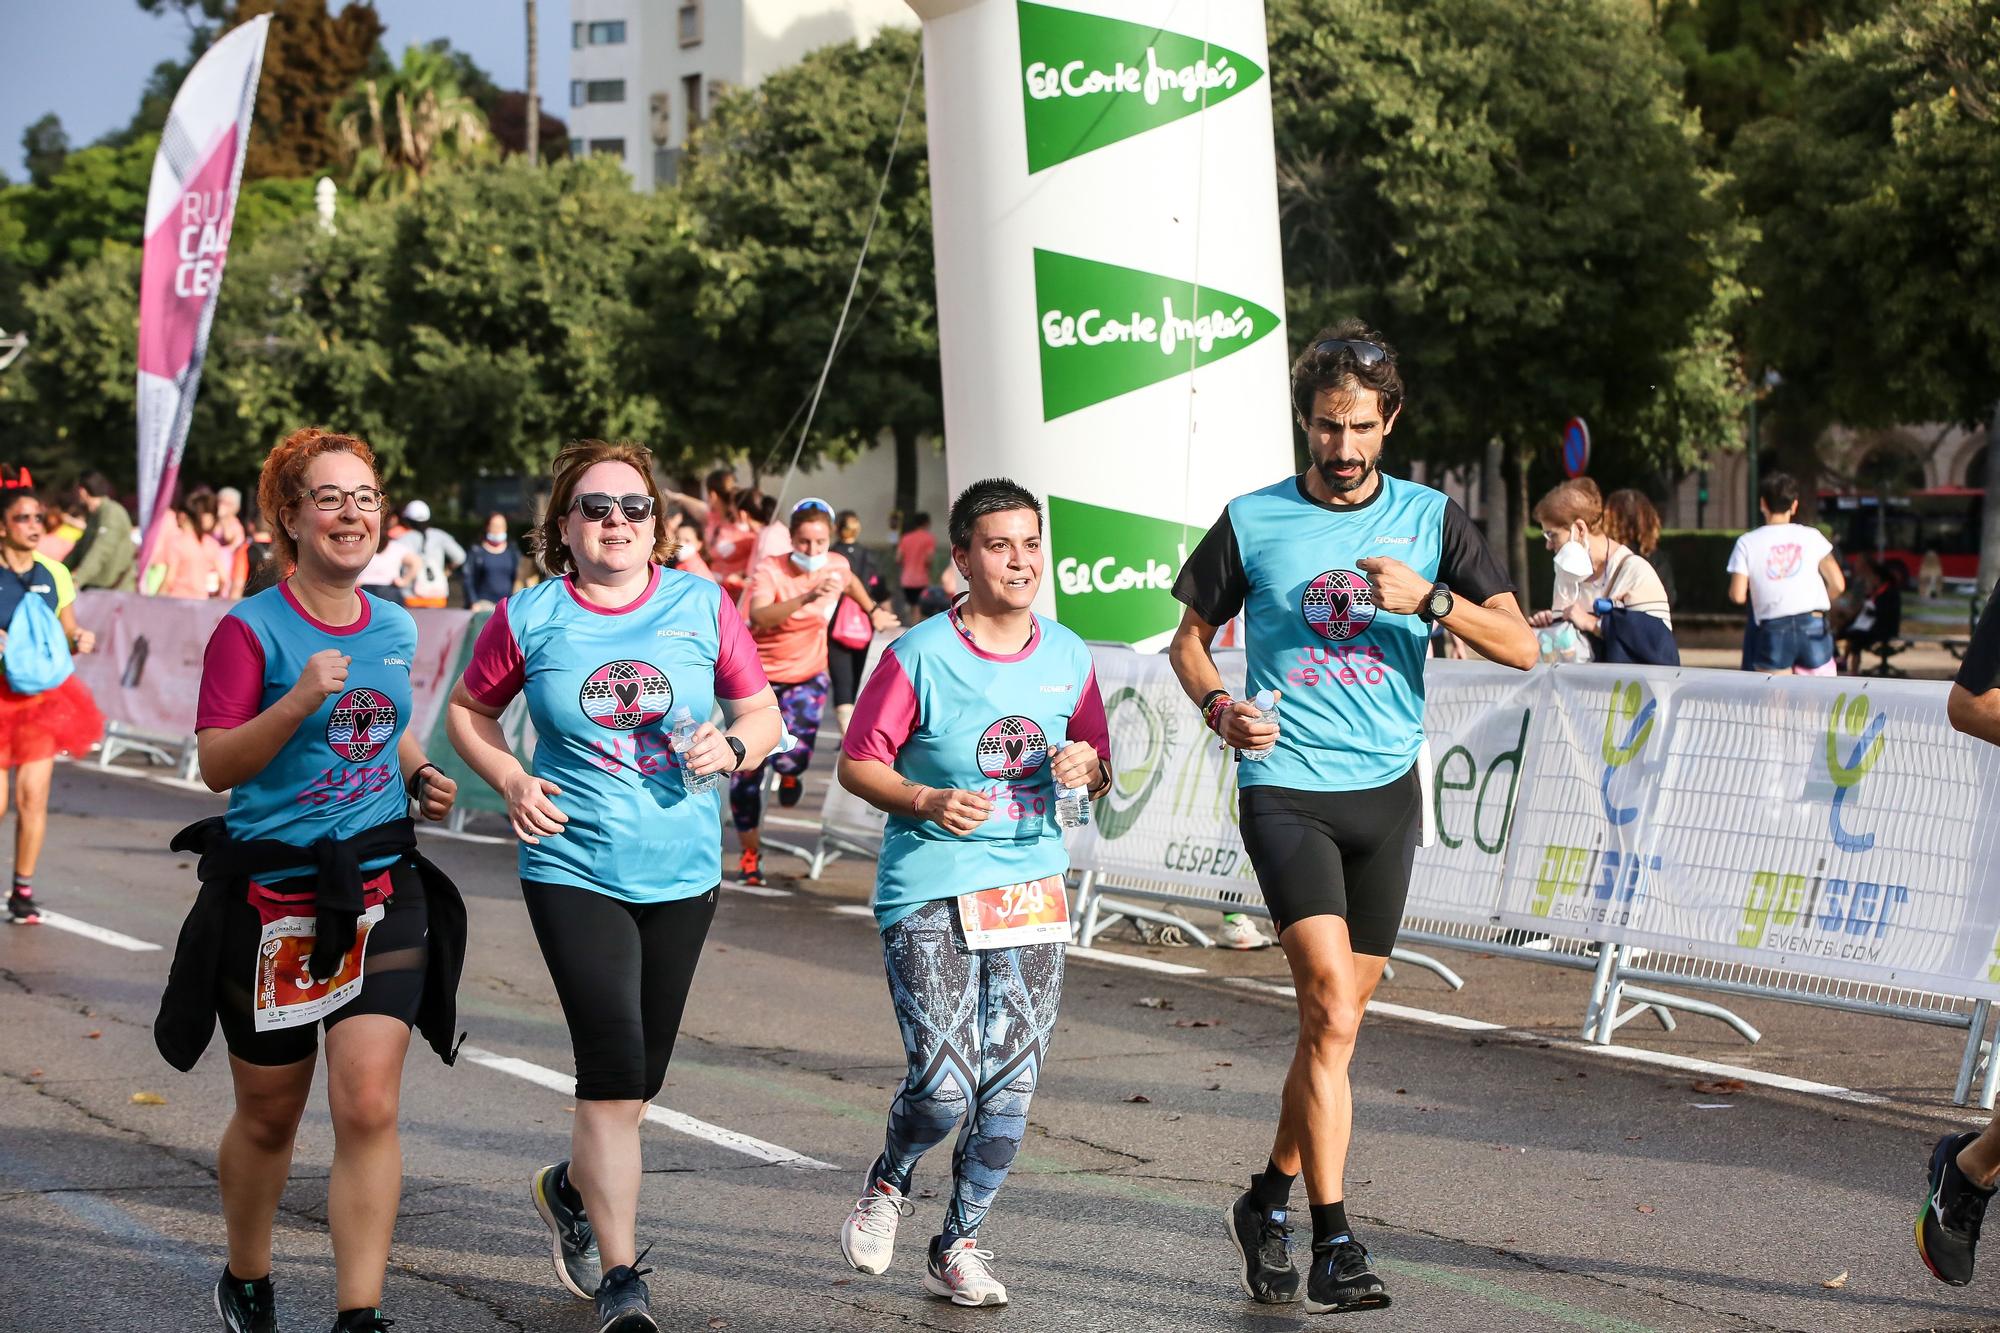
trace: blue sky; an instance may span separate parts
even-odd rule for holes
[[[81,146],[130,120],[145,82],[158,62],[177,57],[185,50],[186,28],[178,15],[148,16],[131,0],[23,0],[7,5],[8,42],[0,46],[0,170],[16,182],[25,178],[20,142],[23,130],[49,110],[58,113],[73,145]],[[503,87],[522,87],[525,73],[525,28],[522,5],[515,0],[374,0],[385,25],[384,46],[397,57],[404,46],[443,37],[472,56]],[[561,117],[567,106],[569,0],[539,0],[543,107]],[[337,12],[343,0],[331,0]]]

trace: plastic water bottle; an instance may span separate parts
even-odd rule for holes
[[[691,795],[698,795],[709,791],[720,783],[723,775],[720,771],[706,775],[695,775],[686,766],[685,757],[699,726],[687,706],[676,709],[670,743],[672,751],[682,759],[680,770],[685,790]]]
[[[1276,695],[1271,690],[1260,690],[1254,696],[1252,702],[1259,712],[1260,720],[1275,723],[1278,719],[1278,703]],[[1275,745],[1268,745],[1258,750],[1241,750],[1237,752],[1240,760],[1261,762],[1269,757]]]
[[[1055,808],[1055,815],[1058,826],[1065,829],[1079,828],[1088,825],[1090,821],[1091,803],[1087,787],[1058,787]]]

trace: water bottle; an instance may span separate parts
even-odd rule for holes
[[[1058,826],[1064,829],[1071,829],[1086,826],[1090,821],[1091,801],[1086,787],[1058,787],[1055,808],[1055,815]]]
[[[670,740],[671,749],[681,760],[680,771],[685,789],[689,795],[698,795],[709,791],[721,782],[723,775],[720,771],[703,776],[693,774],[686,766],[685,756],[699,727],[687,706],[676,709]]]
[[[1260,690],[1254,696],[1252,702],[1258,710],[1260,719],[1265,722],[1276,722],[1278,718],[1278,703],[1276,695],[1271,690]],[[1261,762],[1269,757],[1275,745],[1271,745],[1258,750],[1239,750],[1237,753],[1240,760]]]

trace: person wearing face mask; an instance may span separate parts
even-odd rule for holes
[[[779,776],[778,800],[787,809],[803,797],[802,775],[809,764],[829,691],[828,628],[842,594],[854,598],[878,629],[898,623],[891,610],[871,597],[845,559],[830,551],[833,514],[823,501],[805,500],[790,515],[791,551],[764,559],[752,568],[745,597],[746,615],[763,667],[776,692],[793,747],[770,759]],[[731,818],[741,841],[740,881],[753,886],[764,884],[761,865],[762,764],[731,778]]]
[[[1543,653],[1567,661],[1603,661],[1679,665],[1667,595],[1654,568],[1641,555],[1606,535],[1604,503],[1596,483],[1586,476],[1564,481],[1541,498],[1533,515],[1554,555],[1555,577],[1552,607],[1531,617],[1530,624],[1542,631]],[[1574,656],[1566,650],[1575,643]]]
[[[482,541],[469,552],[462,574],[467,605],[472,610],[490,610],[514,591],[519,555],[509,538],[507,518],[503,513],[495,512],[488,517]]]
[[[971,484],[954,502],[948,520],[951,555],[969,590],[948,611],[908,631],[886,650],[861,693],[838,767],[843,788],[887,813],[873,901],[895,1014],[905,1045],[906,1076],[889,1109],[884,1144],[840,1233],[842,1253],[855,1270],[876,1276],[890,1267],[899,1221],[914,1212],[911,1183],[918,1160],[963,1122],[951,1160],[952,1186],[940,1230],[929,1242],[922,1282],[928,1292],[962,1306],[1003,1306],[1009,1298],[978,1235],[1024,1136],[1032,1099],[1056,1030],[1069,928],[1063,877],[1070,861],[1054,811],[1058,786],[1104,797],[1113,782],[1108,728],[1089,650],[1075,632],[1031,611],[1045,567],[1042,514],[1036,495],[998,477]]]
[[[706,579],[712,582],[720,582],[717,576],[702,557],[702,541],[699,529],[690,521],[684,517],[677,521],[676,532],[677,544],[669,562],[671,567]]]

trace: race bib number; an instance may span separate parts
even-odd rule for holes
[[[961,895],[955,900],[968,949],[980,951],[1057,941],[1067,942],[1071,937],[1068,899],[1061,876],[1049,876],[1041,879]]]
[[[362,987],[365,949],[370,930],[383,919],[386,907],[377,903],[358,917],[355,939],[334,975],[323,982],[312,979],[308,965],[316,937],[316,922],[313,916],[284,916],[263,926],[257,957],[253,1008],[254,1030],[260,1033],[316,1023],[355,997]]]

